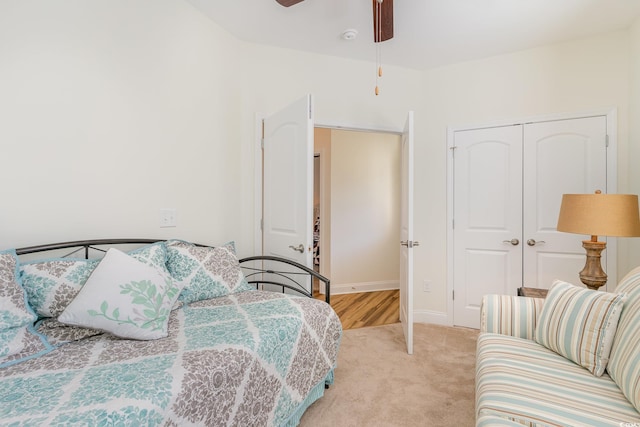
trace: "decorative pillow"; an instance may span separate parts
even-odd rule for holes
[[[21,270],[23,285],[27,293],[29,303],[40,318],[51,317],[58,317],[78,293],[100,261],[96,259],[89,260],[81,259],[57,258],[23,263]],[[131,256],[140,261],[155,268],[163,274],[169,275],[166,269],[166,248],[163,242],[159,242],[139,248],[129,252]]]
[[[198,246],[193,243],[188,241],[177,239],[173,239],[166,242],[165,244],[169,246],[180,246],[189,247]],[[236,250],[235,241],[229,241],[217,247],[221,247],[226,248],[230,251],[236,256]]]
[[[0,367],[7,366],[29,358],[37,356],[51,349],[44,338],[36,332],[33,326],[36,316],[27,303],[25,293],[20,283],[19,278],[18,260],[15,250],[0,251]]]
[[[98,264],[100,260],[68,259],[48,259],[50,260],[35,261],[24,263],[21,268],[22,281],[30,304],[39,317],[57,317],[80,290],[93,270]]]
[[[100,262],[82,288],[58,318],[61,323],[106,331],[116,336],[142,340],[148,340],[166,337],[169,317],[172,307],[179,295],[181,288],[175,285],[169,276],[160,272],[155,268],[145,264],[112,247]]]
[[[237,255],[236,251],[235,242],[236,241],[230,241],[226,243],[221,246],[224,247],[228,249],[235,255]]]
[[[627,295],[602,292],[583,288],[558,280],[552,284],[545,300],[536,329],[535,341],[551,350],[584,367],[596,376],[601,376],[606,368],[621,311]]]
[[[133,250],[126,252],[135,259],[154,268],[163,275],[170,276],[166,266],[167,256],[167,249],[164,242],[158,242]]]
[[[175,240],[167,242],[168,259],[167,266],[169,271],[175,281],[182,285],[182,290],[179,300],[185,303],[189,303],[206,299],[218,297],[254,289],[246,280],[234,252],[230,249],[228,244],[221,247],[201,247],[182,241]]]
[[[616,292],[626,294],[627,298],[619,320],[616,336],[613,343],[609,362],[607,366],[607,371],[612,379],[620,388],[623,393],[639,412],[640,410],[640,267],[636,267],[621,280],[616,288]]]

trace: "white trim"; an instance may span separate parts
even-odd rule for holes
[[[538,123],[542,122],[574,119],[598,116],[606,116],[608,125],[610,116],[617,119],[617,107],[606,108],[587,110],[576,112],[572,112],[556,113],[532,116],[516,119],[499,120],[494,122],[487,122],[475,125],[471,124],[463,125],[457,125],[447,126],[454,132],[459,131],[499,127],[524,124]]]
[[[612,108],[606,115],[607,134],[609,139],[609,145],[607,151],[607,193],[617,193],[617,178],[618,174],[617,165],[617,139],[618,135],[617,130],[617,108]],[[608,275],[608,280],[605,287],[607,291],[613,292],[618,283],[617,264],[617,250],[618,246],[617,241],[618,239],[614,237],[607,237],[606,260],[606,271]]]
[[[453,277],[454,273],[453,256],[453,214],[454,210],[453,199],[453,188],[454,170],[453,155],[454,133],[458,131],[496,127],[552,121],[575,119],[599,116],[605,116],[609,143],[607,151],[607,193],[617,193],[617,187],[617,108],[612,107],[572,113],[559,113],[535,116],[521,119],[504,120],[478,125],[465,125],[447,126],[447,148],[447,181],[447,204],[446,224],[447,236],[447,310],[446,316],[448,324],[452,326],[454,322],[453,309]],[[607,290],[612,291],[617,283],[617,263],[613,261],[617,259],[617,238],[608,237],[607,246],[608,255],[606,259],[606,270],[608,275]]]
[[[454,211],[453,194],[454,172],[453,168],[454,164],[453,160],[454,152],[454,133],[457,129],[448,126],[447,130],[446,171],[447,175],[446,202],[447,209],[446,216],[446,234],[447,256],[447,288],[446,293],[447,309],[446,313],[447,325],[453,326],[454,318],[454,302],[453,298],[454,268],[454,252],[453,215]]]
[[[428,310],[414,310],[414,323],[425,323],[441,325],[446,326],[453,326],[449,321],[449,317],[447,313]]]
[[[330,171],[327,165],[327,160],[331,161],[331,155],[323,144],[318,150],[319,160],[319,174],[320,178],[319,189],[320,213],[321,222],[320,235],[320,246],[321,254],[319,268],[319,273],[327,278],[331,276],[331,252],[330,245],[322,245],[322,242],[330,242],[330,209],[327,208],[327,202],[330,198],[325,184],[327,181],[327,173],[330,178]],[[326,295],[326,286],[324,282],[319,283],[319,292]],[[315,144],[315,135],[314,137],[314,146]]]
[[[348,294],[354,293],[369,292],[399,289],[399,280],[393,280],[391,281],[361,282],[357,283],[335,284],[331,283],[331,295]]]
[[[393,134],[402,135],[403,131],[402,129],[388,127],[384,127],[371,125],[367,125],[361,126],[362,125],[345,124],[341,124],[331,121],[323,123],[315,122],[314,127],[319,128],[326,128],[339,130],[356,131],[368,132],[377,133],[389,133]]]
[[[255,200],[254,207],[254,253],[261,254],[263,253],[262,241],[262,231],[261,227],[262,215],[262,207],[263,203],[262,196],[262,183],[263,179],[262,160],[262,131],[263,121],[266,116],[261,113],[256,113],[254,123],[255,128],[254,135],[254,196]]]
[[[617,193],[617,140],[618,136],[617,127],[617,109],[612,109],[606,114],[607,132],[609,139],[609,145],[607,153],[607,193]]]

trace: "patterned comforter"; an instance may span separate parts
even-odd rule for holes
[[[32,425],[99,426],[189,426],[275,426],[296,425],[306,408],[324,392],[324,385],[332,382],[342,328],[339,319],[329,305],[318,300],[262,291],[247,291],[191,304],[174,310],[171,315],[168,338],[151,341],[123,340],[104,334],[69,342],[38,358],[0,369],[0,425],[23,426]],[[70,340],[78,328],[62,327],[51,331],[52,339]]]

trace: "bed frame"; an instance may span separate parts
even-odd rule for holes
[[[239,259],[239,263],[245,274],[247,281],[258,289],[272,290],[274,287],[284,293],[288,289],[313,299],[312,293],[307,290],[314,279],[325,284],[325,302],[330,304],[330,280],[311,269],[297,262],[288,259],[272,256],[252,256]],[[17,255],[24,255],[36,253],[63,250],[67,249],[72,251],[63,254],[59,257],[70,257],[82,251],[84,259],[90,259],[91,250],[100,253],[105,253],[109,247],[121,245],[140,245],[156,243],[165,240],[161,239],[98,239],[92,240],[73,241],[25,247],[16,249]],[[205,247],[208,245],[196,244],[198,246]]]

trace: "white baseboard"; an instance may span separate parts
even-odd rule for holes
[[[449,324],[447,313],[428,310],[414,310],[414,323],[425,323],[436,324],[446,326],[453,326]]]
[[[366,282],[342,284],[331,284],[331,295],[347,294],[351,293],[368,292],[399,289],[399,281],[378,281],[376,282]]]

